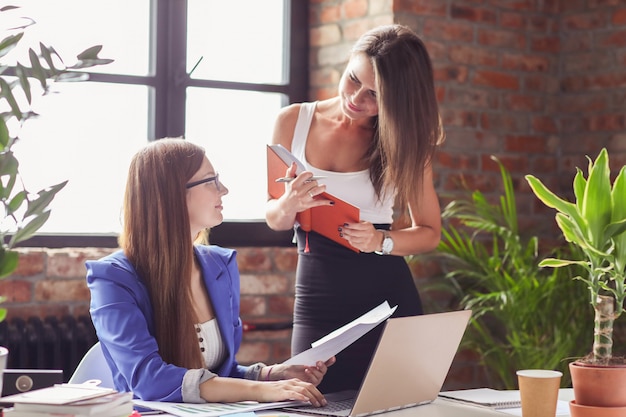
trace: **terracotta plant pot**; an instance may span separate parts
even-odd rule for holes
[[[572,362],[569,365],[574,393],[575,402],[575,406],[624,408],[626,411],[626,366],[604,366],[590,365],[579,362]],[[626,413],[620,415],[626,417]]]
[[[576,404],[575,400],[570,402],[570,416],[573,417],[626,417],[626,407],[607,407],[587,406]]]

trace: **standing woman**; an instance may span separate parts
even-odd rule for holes
[[[409,28],[399,25],[377,27],[365,33],[353,47],[349,62],[340,80],[337,97],[317,102],[290,105],[281,111],[275,125],[273,143],[283,145],[305,164],[307,170],[285,185],[285,193],[278,199],[268,200],[265,220],[273,230],[287,230],[295,226],[299,253],[296,282],[292,355],[309,348],[312,342],[387,300],[391,306],[398,305],[394,317],[422,314],[422,305],[404,256],[432,251],[439,244],[441,223],[439,202],[433,186],[432,161],[437,145],[444,139],[434,88],[432,64],[424,44]],[[301,230],[295,222],[297,213],[310,208],[333,203],[315,196],[325,191],[360,208],[361,222],[338,225],[338,233],[361,252],[356,253],[318,234]],[[366,370],[380,333],[379,326],[337,356],[337,364],[329,369],[319,389],[324,392],[358,388]],[[321,182],[309,180],[312,175],[326,176]],[[287,176],[295,176],[295,165],[288,169]]]
[[[182,139],[161,139],[150,144],[135,155],[130,166],[124,199],[124,225],[119,241],[122,249],[97,261],[87,261],[87,281],[91,294],[90,313],[116,388],[121,391],[133,391],[136,397],[145,400],[177,402],[229,402],[247,400],[268,402],[292,399],[309,401],[317,406],[326,402],[316,386],[323,377],[327,364],[320,362],[315,367],[255,364],[251,366],[240,366],[235,359],[242,337],[242,328],[239,312],[240,302],[239,277],[234,250],[194,244],[194,239],[204,230],[222,223],[222,197],[228,193],[202,148]]]

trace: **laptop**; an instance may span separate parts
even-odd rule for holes
[[[435,400],[439,394],[459,346],[471,314],[470,310],[457,311],[388,319],[385,323],[383,331],[365,376],[358,391],[346,391],[324,394],[328,404],[323,407],[301,406],[283,408],[289,411],[328,416],[345,417],[363,416],[426,404]]]

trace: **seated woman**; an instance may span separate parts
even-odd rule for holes
[[[145,400],[176,402],[230,402],[246,400],[269,402],[293,399],[324,405],[326,400],[316,388],[335,359],[317,363],[314,367],[277,364],[269,367],[261,363],[243,367],[235,359],[242,337],[242,324],[239,317],[240,297],[240,279],[234,251],[216,246],[206,246],[193,242],[203,231],[222,222],[222,197],[228,193],[202,148],[182,139],[166,138],[149,144],[135,155],[130,165],[124,198],[123,229],[119,239],[121,250],[99,260],[87,262],[87,281],[91,294],[90,312],[104,355],[111,370],[116,388],[121,391],[132,391],[136,397]]]

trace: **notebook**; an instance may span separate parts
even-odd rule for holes
[[[442,398],[485,407],[494,409],[511,408],[517,408],[521,407],[520,390],[497,390],[489,388],[478,388],[476,389],[469,389],[443,392],[438,395]]]
[[[358,223],[360,219],[360,210],[355,206],[328,193],[324,192],[314,198],[332,200],[335,205],[313,207],[297,214],[296,219],[304,231],[314,231],[356,252],[360,251],[351,245],[340,235],[338,228],[345,223]],[[283,177],[291,162],[295,162],[298,167],[296,172],[300,173],[305,170],[304,165],[288,150],[280,145],[267,145],[268,192],[272,198],[279,198],[285,191],[284,184],[275,182],[276,178]]]
[[[328,404],[323,407],[302,406],[285,408],[286,410],[312,414],[343,417],[368,415],[430,403],[436,399],[442,387],[460,343],[471,314],[470,310],[458,311],[387,319],[377,346],[359,390],[325,394]]]

